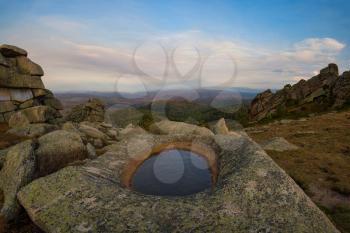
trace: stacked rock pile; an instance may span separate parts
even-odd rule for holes
[[[100,100],[96,98],[90,98],[86,103],[80,104],[72,108],[65,118],[65,120],[75,122],[81,122],[85,121],[94,122],[103,122],[105,117],[105,104]]]
[[[43,69],[37,64],[32,61],[27,57],[28,53],[24,50],[15,46],[9,45],[1,45],[0,48],[0,123],[12,123],[12,127],[16,125],[17,119],[11,119],[18,112],[26,117],[27,123],[45,123],[56,120],[60,115],[59,110],[62,110],[62,104],[54,96],[51,91],[46,89],[40,77],[44,75]]]

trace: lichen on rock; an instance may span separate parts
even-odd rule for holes
[[[103,155],[81,166],[67,167],[46,177],[36,180],[22,189],[18,195],[18,199],[34,222],[47,232],[80,232],[87,229],[92,232],[244,232],[339,232],[327,218],[285,172],[274,163],[260,147],[245,135],[209,135],[205,136],[177,134],[173,135],[159,135],[143,134],[131,138],[127,138],[117,143]],[[125,187],[121,179],[124,167],[159,145],[167,144],[172,142],[187,142],[202,143],[212,149],[217,156],[219,173],[216,185],[210,190],[184,197],[164,197],[143,195]]]

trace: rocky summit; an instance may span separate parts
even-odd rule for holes
[[[51,91],[46,89],[40,77],[44,75],[43,69],[37,64],[30,60],[27,56],[28,53],[24,50],[15,46],[9,45],[1,45],[0,48],[0,123],[10,123],[10,127],[22,127],[34,123],[49,123],[57,120],[60,116],[59,110],[62,110],[62,105],[59,100],[55,98]]]
[[[14,46],[2,45],[0,49],[0,98],[1,122],[6,122],[10,128],[7,133],[25,137],[22,141],[0,150],[0,219],[9,222],[18,221],[25,210],[34,224],[46,233],[107,232],[295,232],[316,232],[321,233],[338,232],[332,223],[293,180],[242,130],[230,131],[223,118],[213,124],[211,129],[182,122],[162,120],[149,125],[148,131],[138,126],[130,124],[124,128],[116,128],[112,125],[104,122],[105,105],[99,99],[92,99],[75,107],[62,118],[59,111],[63,107],[48,89],[46,90],[41,80],[43,73],[41,67],[27,58],[27,51]],[[131,184],[135,172],[145,160],[165,150],[169,149],[190,151],[202,157],[207,162],[212,186],[204,191],[186,196],[159,196],[145,195],[134,190]],[[297,99],[309,97],[306,93],[317,93],[320,88],[326,93],[329,89],[338,90],[336,96],[332,106],[342,105],[347,98],[348,72],[339,77],[336,66],[331,65],[314,79],[315,84],[301,84],[305,88],[309,86],[313,91],[299,93],[298,91],[286,92]],[[280,138],[266,143],[265,148],[271,150],[295,150],[299,149]],[[266,112],[267,102],[278,99],[282,105],[287,97],[276,98],[274,94],[267,92],[260,95],[259,104],[264,106],[263,111],[258,107],[258,115]],[[317,98],[323,95],[311,94]]]
[[[274,93],[270,90],[267,90],[257,95],[251,103],[249,115],[251,121],[258,121],[267,118],[310,113],[332,109],[340,108],[349,103],[350,103],[350,71],[347,71],[340,75],[336,64],[329,64],[327,68],[322,69],[319,74],[307,80],[301,80],[293,86],[288,84],[282,89]]]

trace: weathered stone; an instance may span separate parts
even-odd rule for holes
[[[5,162],[7,154],[10,149],[11,148],[8,148],[0,150],[0,170],[2,169],[3,165]]]
[[[347,103],[350,103],[350,71],[347,71],[342,74],[335,84],[333,91],[334,95],[334,100],[333,107],[336,108],[340,108]]]
[[[93,139],[92,142],[94,146],[95,147],[99,149],[103,147],[104,145],[104,141],[100,140],[102,139],[97,138],[95,139]]]
[[[32,107],[39,105],[39,101],[38,101],[34,99],[30,99],[20,104],[19,107],[20,109],[24,109]]]
[[[27,52],[25,50],[15,46],[11,45],[4,44],[0,46],[0,52],[3,56],[8,57],[25,56],[27,56]]]
[[[86,145],[88,157],[89,159],[93,159],[97,158],[96,150],[95,150],[94,146],[93,146],[89,143]]]
[[[80,122],[86,121],[95,122],[102,122],[104,121],[105,109],[104,103],[100,100],[95,98],[92,98],[86,103],[78,105],[72,108],[72,110],[67,114],[66,119],[67,121]]]
[[[102,127],[107,128],[109,129],[113,127],[113,125],[105,122],[102,122],[101,125]]]
[[[116,129],[110,129],[106,131],[106,133],[109,137],[113,139],[117,139],[118,135],[118,133]]]
[[[35,124],[29,124],[19,127],[14,127],[8,130],[7,133],[18,136],[18,137],[35,138],[39,137],[48,133],[52,131],[57,130],[58,127],[57,126],[45,123],[39,123]]]
[[[50,91],[46,89],[32,89],[33,96],[36,97],[44,96],[53,97],[53,93]]]
[[[51,97],[49,98],[45,98],[44,103],[47,106],[49,106],[57,110],[63,110],[63,106],[61,102],[57,99],[53,97],[51,99]]]
[[[338,66],[336,64],[332,63],[328,65],[329,66],[325,68],[320,71],[320,74],[324,75],[328,75],[329,74],[338,76],[339,75]]]
[[[39,88],[43,89],[45,88],[40,76],[33,76],[24,74],[16,73],[10,73],[9,69],[6,68],[2,66],[0,66],[0,87],[4,87],[23,88]]]
[[[106,140],[109,137],[99,130],[95,128],[84,124],[80,124],[79,128],[79,132],[80,131],[86,135],[88,137],[96,139]]]
[[[2,66],[0,66],[0,87],[7,87],[6,84],[6,82],[11,82],[9,81],[10,77],[11,73],[10,74],[10,69],[6,67]]]
[[[13,111],[18,107],[14,104],[12,103],[14,102],[9,101],[0,101],[0,113],[12,111]]]
[[[9,101],[11,100],[11,96],[9,90],[6,88],[0,88],[0,101]]]
[[[82,141],[79,135],[75,133],[62,130],[58,130],[47,134],[43,136],[38,139],[39,145],[38,149],[36,150],[37,160],[37,176],[43,176],[49,174],[58,170],[62,168],[75,161],[80,160],[86,159],[88,155],[85,146]]]
[[[27,126],[31,123],[27,117],[27,116],[25,115],[21,112],[17,112],[12,114],[8,121],[8,124],[10,128],[22,128]]]
[[[28,58],[24,56],[19,56],[15,59],[17,59],[17,65],[20,72],[24,74],[27,74],[35,76],[43,76],[44,74],[44,73],[41,67],[37,64],[32,61]]]
[[[5,119],[4,115],[0,113],[0,123],[6,123],[7,121]]]
[[[0,65],[7,67],[9,67],[9,65],[6,60],[0,52]]]
[[[30,89],[9,89],[12,101],[24,102],[33,98],[33,97],[32,93]]]
[[[281,152],[291,150],[295,150],[299,149],[297,146],[290,143],[285,139],[281,137],[276,137],[274,138],[261,143],[261,147],[262,146],[264,150],[268,150],[277,151]]]
[[[22,189],[18,195],[19,200],[35,224],[48,232],[79,232],[83,231],[96,232],[254,232],[339,232],[327,218],[286,173],[275,164],[258,145],[245,136],[238,136],[218,135],[206,137],[201,137],[197,135],[156,135],[144,134],[115,144],[115,149],[79,167],[67,167],[51,175],[34,181]],[[160,145],[168,145],[176,142],[203,145],[210,148],[217,155],[219,172],[217,184],[210,190],[185,197],[172,198],[139,194],[125,187],[124,173],[128,168],[133,169],[131,161],[143,161],[152,152],[152,148],[156,148]]]
[[[223,118],[222,118],[213,126],[212,131],[216,134],[222,134],[226,135],[229,134],[229,130],[226,125],[225,119]]]
[[[5,112],[7,113],[3,113],[3,116],[6,122],[9,122],[10,118],[16,113],[14,112]]]
[[[307,104],[311,106],[316,105],[319,109],[323,109],[325,110],[331,108],[338,91],[335,89],[336,83],[339,83],[339,72],[336,64],[329,64],[328,66],[320,71],[320,74],[313,77],[306,81],[302,80],[292,86],[289,85],[273,94],[270,90],[257,95],[251,103],[249,115],[251,121],[259,121],[265,118],[270,118],[275,116],[279,117],[283,117],[287,114],[291,114],[291,109],[293,113],[299,113],[305,114],[305,108],[308,109],[303,105]],[[336,105],[343,105],[344,101],[336,101]]]
[[[133,137],[138,135],[147,134],[149,133],[142,128],[138,126],[135,126],[131,124],[130,124],[125,127],[125,128],[120,130],[117,135],[117,139],[120,140],[121,140]]]
[[[164,121],[157,122],[150,126],[150,132],[161,134],[192,134],[204,136],[208,136],[213,135],[213,132],[212,132],[208,129],[204,127],[200,127],[195,125],[187,124],[189,123],[171,121],[167,120],[162,120]]]
[[[7,153],[6,160],[3,167],[0,171],[0,188],[4,194],[4,203],[0,213],[4,218],[8,221],[15,219],[18,215],[21,208],[17,200],[16,196],[18,191],[24,186],[31,182],[33,178],[35,169],[35,163],[34,146],[32,141],[28,140],[12,147]]]
[[[44,106],[37,106],[25,109],[16,112],[16,113],[12,114],[8,121],[10,127],[21,127],[26,126],[30,123],[47,123],[54,122],[56,118],[60,117],[60,115],[57,111],[50,107]]]

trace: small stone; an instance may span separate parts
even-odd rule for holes
[[[99,130],[95,128],[84,124],[80,124],[79,130],[83,133],[87,135],[89,137],[97,139],[105,140],[107,139],[107,135],[106,135],[102,132]]]
[[[20,109],[24,109],[29,108],[34,106],[39,105],[38,101],[33,99],[29,99],[31,100],[28,100],[21,104],[19,106]]]
[[[112,128],[113,126],[114,125],[104,122],[102,122],[101,125],[102,127],[107,128]]]
[[[24,102],[28,100],[33,98],[33,97],[32,93],[30,89],[9,89],[12,101]]]
[[[10,101],[1,101],[0,104],[0,113],[8,112],[13,111],[18,107],[12,102]]]
[[[95,148],[89,143],[86,145],[88,156],[89,159],[93,159],[97,158],[97,156]]]
[[[108,129],[106,133],[110,138],[115,139],[116,139],[118,135],[118,132],[114,129],[109,129],[109,131]]]
[[[53,97],[53,93],[50,91],[46,89],[32,89],[33,96],[35,97],[44,96]]]
[[[100,139],[94,139],[93,141],[93,145],[97,148],[102,148],[104,145],[103,141]]]
[[[11,95],[9,89],[5,88],[0,88],[0,101],[10,101],[11,99]]]
[[[0,52],[3,56],[8,57],[26,56],[27,56],[27,51],[18,47],[11,45],[4,44],[0,46]]]

